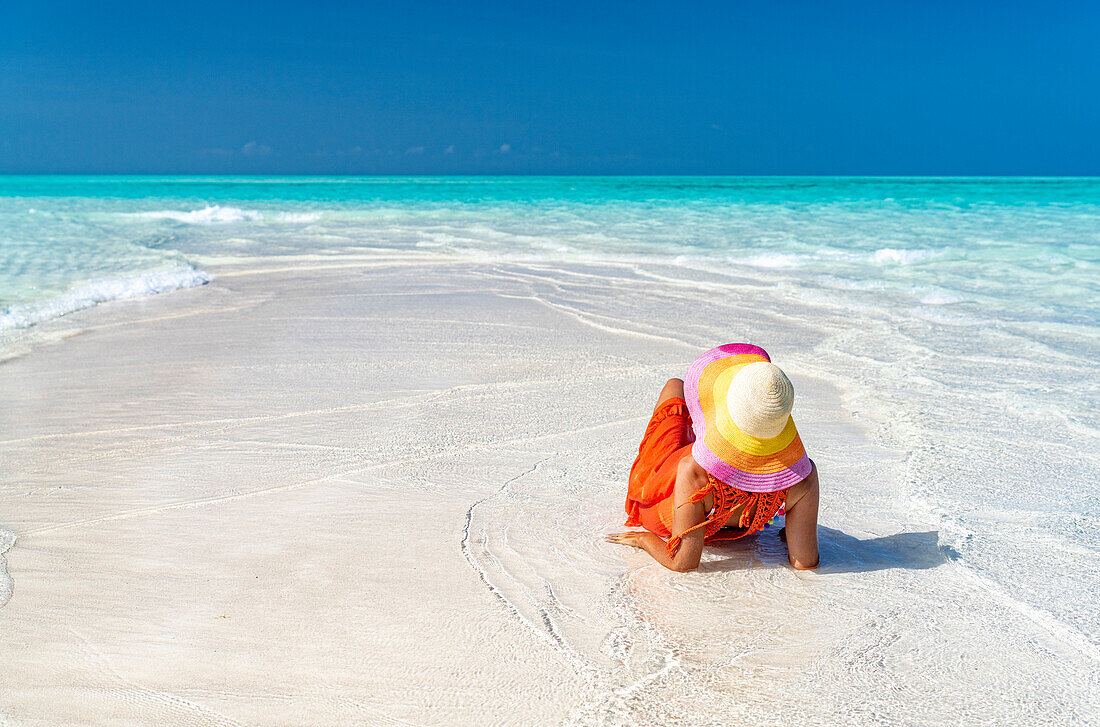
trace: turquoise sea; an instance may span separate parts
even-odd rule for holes
[[[1100,179],[597,177],[414,178],[176,177],[1,177],[0,182],[0,355],[44,321],[113,299],[160,293],[208,282],[221,265],[271,257],[399,256],[486,262],[575,263],[640,267],[668,271],[671,279],[704,281],[715,294],[757,297],[794,324],[826,332],[824,345],[794,355],[794,364],[836,383],[852,416],[869,428],[875,440],[903,452],[905,467],[893,495],[898,507],[934,519],[943,549],[981,585],[1070,645],[1089,664],[1100,658],[1100,597],[1097,593],[1100,519]],[[698,329],[683,321],[700,346],[727,342]]]
[[[417,251],[475,257],[659,260],[687,267],[719,267],[811,283],[821,291],[863,299],[886,292],[914,306],[940,306],[940,315],[962,311],[1009,320],[1094,325],[1100,300],[1100,179],[1031,179],[620,177],[329,178],[261,177],[8,177],[0,177],[0,329],[19,328],[105,300],[199,284],[208,278],[194,264],[201,257],[339,253],[385,250]]]

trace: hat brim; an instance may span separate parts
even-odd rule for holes
[[[728,389],[734,375],[745,365],[759,361],[771,361],[766,350],[751,344],[737,343],[724,345],[709,350],[694,360],[685,376],[685,396],[696,440],[692,448],[692,456],[701,467],[717,479],[731,486],[750,492],[774,492],[795,485],[809,475],[812,466],[791,417],[778,436],[767,438],[754,437],[737,428],[725,405]]]

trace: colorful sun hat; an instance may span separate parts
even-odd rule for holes
[[[790,382],[762,348],[750,344],[736,343],[723,345],[709,350],[695,359],[685,375],[685,396],[696,440],[692,448],[692,456],[699,465],[715,478],[733,487],[750,492],[775,492],[796,484],[809,475],[812,466],[790,415],[794,393]]]

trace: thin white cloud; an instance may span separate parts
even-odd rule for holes
[[[455,145],[451,144],[453,145],[449,145],[444,151],[444,154],[453,154],[455,151]]]
[[[261,156],[271,154],[273,150],[270,146],[254,141],[250,141],[241,147],[241,153],[247,156]]]
[[[503,154],[508,154],[511,150],[511,145],[507,143],[503,143],[499,148],[499,152]]]

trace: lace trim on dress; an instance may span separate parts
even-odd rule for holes
[[[771,493],[752,493],[734,488],[708,474],[708,484],[692,493],[688,501],[683,503],[679,507],[703,500],[709,492],[715,496],[714,508],[707,519],[680,534],[670,537],[666,544],[666,550],[671,558],[678,551],[683,535],[705,526],[704,542],[711,540],[727,523],[732,513],[739,505],[743,505],[738,527],[746,529],[742,533],[722,539],[738,539],[760,530],[774,517],[785,501],[788,488]],[[755,508],[751,507],[754,502]]]

